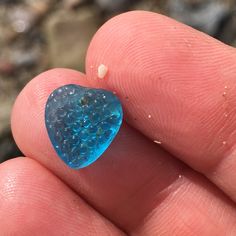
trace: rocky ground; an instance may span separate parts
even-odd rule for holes
[[[85,55],[90,39],[96,31],[106,20],[119,13],[130,10],[139,9],[154,11],[167,15],[192,26],[211,35],[228,44],[236,46],[236,5],[235,0],[138,0],[48,0],[0,0],[0,108],[0,162],[5,160],[10,157],[14,157],[20,154],[12,138],[10,128],[10,114],[13,103],[18,93],[31,78],[43,71],[53,67],[64,67],[71,68],[83,71]]]

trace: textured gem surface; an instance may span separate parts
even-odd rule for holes
[[[61,87],[53,91],[49,97],[46,105],[45,116],[46,127],[51,141],[58,155],[66,164],[72,168],[78,169],[87,166],[97,160],[102,153],[106,150],[116,135],[121,125],[123,116],[121,104],[117,97],[111,92],[105,90],[86,88],[81,86],[70,84]]]

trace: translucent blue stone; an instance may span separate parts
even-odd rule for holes
[[[71,84],[60,87],[52,92],[47,101],[45,112],[45,121],[48,134],[54,148],[61,159],[71,168],[77,169],[85,167],[97,160],[100,156],[108,147],[118,132],[122,122],[123,114],[121,104],[117,97],[111,92],[104,90],[87,88],[80,86]]]

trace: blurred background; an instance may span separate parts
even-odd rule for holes
[[[20,155],[20,152],[16,146],[12,137],[10,129],[10,114],[13,103],[17,95],[24,86],[30,80],[36,75],[50,68],[57,67],[65,67],[84,71],[84,63],[86,50],[93,35],[100,26],[107,20],[115,15],[126,11],[139,9],[152,11],[167,15],[208,34],[232,46],[236,46],[236,4],[235,0],[127,0],[0,0],[0,162],[13,157]],[[24,130],[23,132],[32,132]]]

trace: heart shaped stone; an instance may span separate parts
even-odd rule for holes
[[[71,84],[55,89],[50,95],[47,101],[45,112],[45,121],[48,134],[54,148],[61,159],[71,168],[77,169],[85,167],[97,160],[100,156],[108,147],[118,132],[122,122],[123,114],[121,104],[117,97],[112,92],[100,89],[93,89]]]

